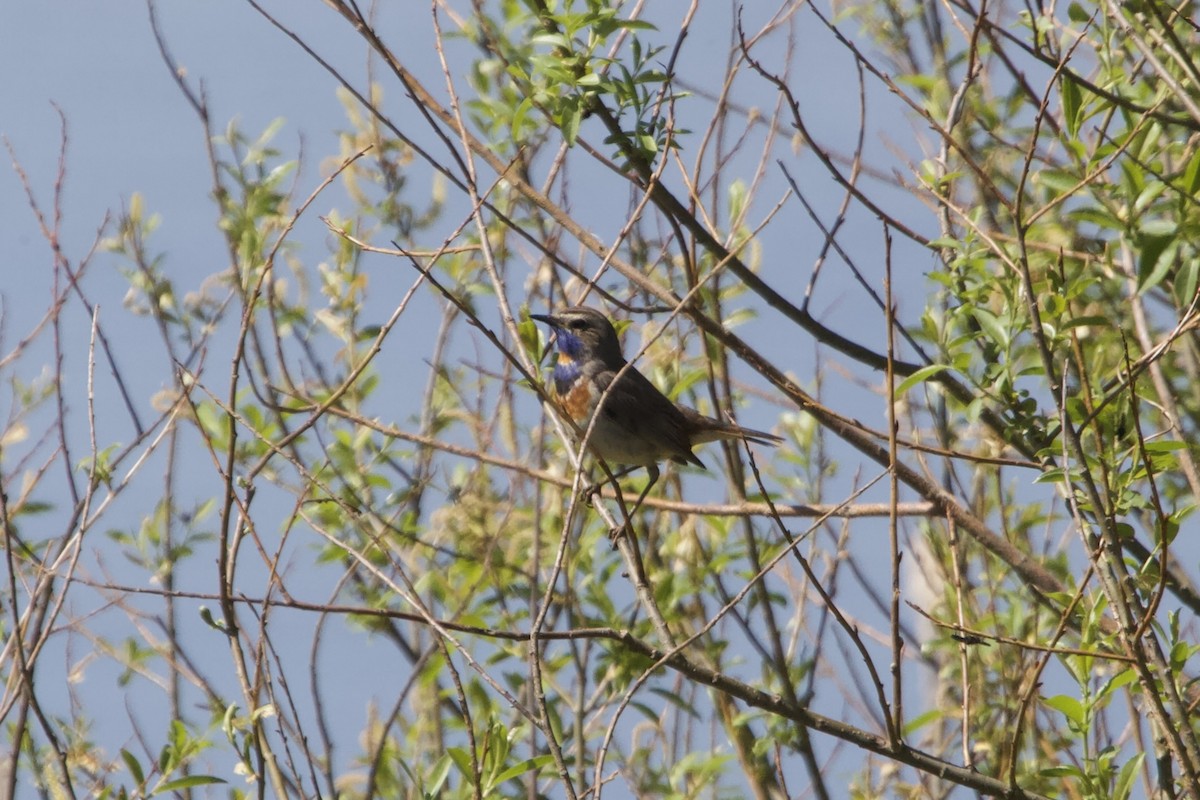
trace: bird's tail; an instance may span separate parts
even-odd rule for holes
[[[747,428],[731,423],[705,416],[687,407],[678,406],[691,420],[695,426],[691,444],[695,445],[719,440],[742,439],[768,446],[776,446],[783,443],[784,439],[771,433]]]
[[[717,432],[716,439],[744,439],[764,446],[778,446],[784,442],[783,438],[767,432],[746,428],[728,423],[723,423],[723,427]]]
[[[770,433],[738,427],[741,438],[767,446],[777,446],[786,441],[781,437]]]

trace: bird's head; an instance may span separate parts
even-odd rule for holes
[[[557,348],[561,356],[576,361],[591,358],[601,358],[610,368],[624,363],[620,343],[615,330],[606,316],[592,308],[577,306],[559,309],[549,315],[530,315],[532,319],[546,323],[555,331]]]

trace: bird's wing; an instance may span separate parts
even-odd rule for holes
[[[632,436],[654,443],[655,448],[661,450],[661,458],[674,460],[678,463],[690,463],[704,468],[704,464],[692,451],[692,441],[688,432],[686,419],[673,402],[663,395],[652,383],[633,367],[629,367],[613,382],[616,372],[606,372],[597,376],[597,387],[604,391],[606,397],[601,412],[609,415]]]

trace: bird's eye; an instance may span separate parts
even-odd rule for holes
[[[582,330],[585,326],[585,321],[581,319],[572,319],[568,325],[571,329],[576,330]]]

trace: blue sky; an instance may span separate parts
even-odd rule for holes
[[[31,181],[39,202],[49,211],[61,140],[58,107],[67,119],[69,143],[63,210],[63,249],[74,263],[87,252],[107,214],[128,204],[135,191],[162,221],[153,246],[167,255],[169,272],[184,291],[224,266],[227,256],[218,230],[201,128],[158,53],[143,2],[71,2],[4,3],[0,16],[0,128]],[[304,153],[297,194],[305,197],[320,179],[321,161],[336,150],[336,130],[345,126],[345,113],[335,95],[336,81],[246,4],[229,0],[161,3],[161,25],[172,53],[191,85],[206,88],[217,133],[233,118],[252,137],[280,116],[286,121],[275,142],[290,157]],[[0,169],[0,249],[7,273],[3,286],[3,351],[35,322],[49,301],[52,258],[13,170]],[[85,280],[117,345],[118,359],[131,377],[135,396],[143,401],[163,386],[165,365],[158,348],[147,354],[139,338],[153,333],[150,320],[131,318],[121,308],[127,287],[111,257],[101,254]],[[849,62],[824,36],[800,50],[800,71],[810,70],[806,98],[822,105],[815,132],[849,152],[857,122],[853,70],[829,69]],[[343,704],[331,709],[349,734],[360,729],[362,712],[377,686],[388,686],[402,665],[390,648],[331,628],[330,640],[346,644],[322,649],[326,668],[361,679],[347,682]],[[320,3],[268,3],[361,86],[366,65],[360,43],[342,20]],[[769,267],[789,295],[798,300],[819,243],[795,206],[762,237]],[[857,321],[850,333],[877,347],[882,339],[882,314],[862,312],[851,281],[835,271],[816,312]],[[699,23],[688,42],[687,58],[700,74],[720,75],[728,34],[728,12],[724,10]],[[420,4],[419,26],[392,19],[388,34],[433,89],[438,85],[425,4]],[[383,355],[392,370],[420,369],[422,353],[403,350],[398,343],[426,337],[434,312],[416,312],[405,320]],[[779,340],[766,326],[750,327],[748,335],[769,354],[794,362],[801,379],[810,379],[811,341]],[[624,223],[627,195],[598,191],[579,217],[599,231],[615,232]],[[384,315],[413,277],[394,265],[376,260],[371,268],[375,301]],[[109,440],[128,439],[112,387],[100,374],[98,406],[113,415],[100,421]],[[320,259],[329,239],[323,225],[310,213],[293,237],[312,261]],[[306,659],[311,616],[282,613],[277,632],[295,630],[296,652],[284,655]],[[850,221],[862,234],[846,238],[865,252],[878,252],[881,235],[877,223],[859,214]],[[901,295],[921,296],[928,256],[905,262]],[[89,318],[75,305],[65,317],[65,337],[78,348],[86,346]],[[124,708],[116,708],[100,732],[110,752],[125,744]],[[113,666],[101,664],[89,673],[83,690],[100,699],[115,677]],[[78,415],[83,404],[80,348],[67,362]],[[808,162],[798,165],[800,179],[811,178],[816,195],[832,202],[839,193],[816,183],[820,171]],[[776,408],[759,404],[741,421],[768,429]],[[737,100],[747,106],[774,101],[769,87],[754,85]],[[220,637],[189,617],[193,636],[212,636],[218,660],[226,658]],[[881,420],[882,404],[848,409],[871,424]],[[119,512],[132,519],[146,510],[143,498],[127,498]],[[336,187],[322,201],[319,214],[346,202]],[[196,587],[211,586],[204,571],[184,578]],[[399,109],[407,104],[391,83],[389,102]],[[136,578],[123,564],[107,563],[117,575]],[[887,152],[880,138],[868,143],[875,155]],[[408,413],[399,395],[394,420]],[[429,172],[417,167],[415,192]],[[308,600],[323,600],[319,583]],[[35,352],[51,355],[44,338]],[[418,136],[429,133],[414,122]]]

